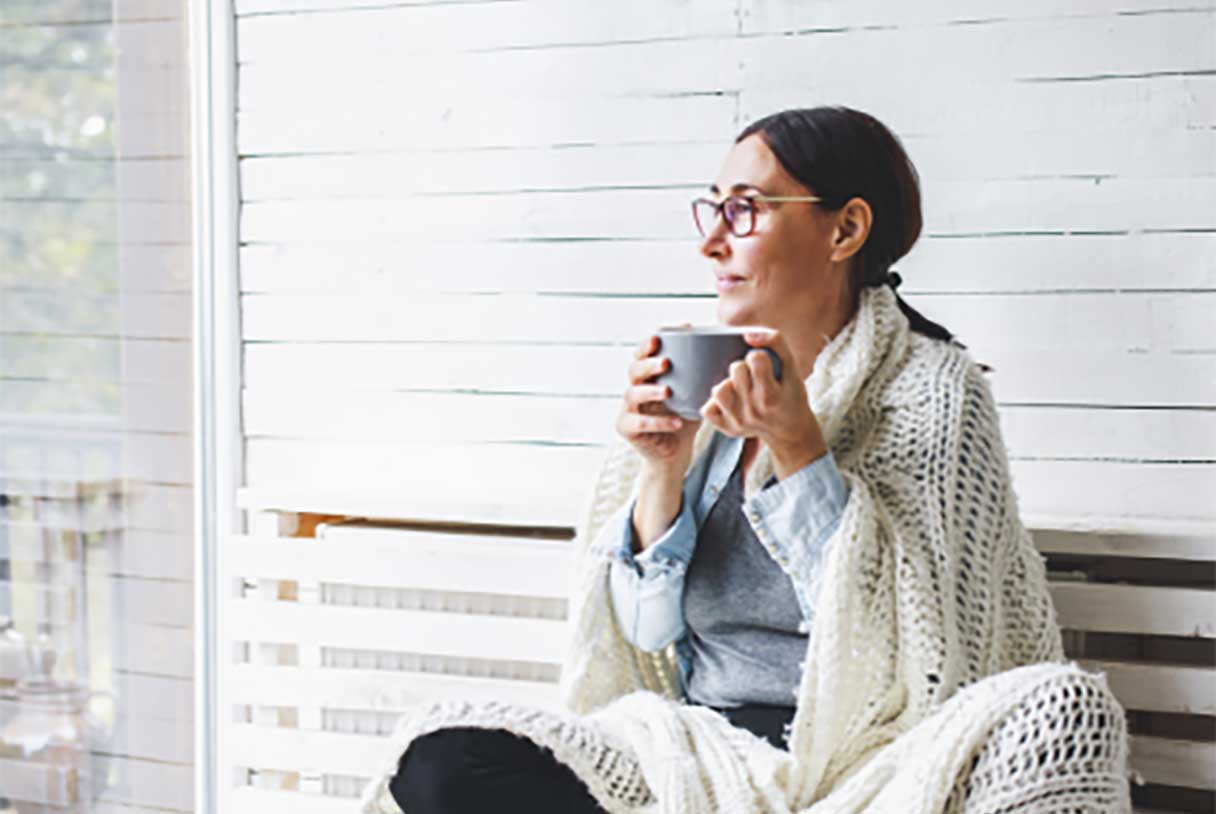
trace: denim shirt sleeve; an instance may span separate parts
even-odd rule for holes
[[[849,495],[849,490],[837,466],[834,456],[830,451],[786,478],[762,490],[744,503],[744,512],[758,538],[793,580],[804,619],[811,620],[819,583],[818,577],[824,544],[839,526]]]
[[[626,512],[620,518],[620,548],[614,553],[610,569],[610,585],[612,600],[618,624],[625,638],[638,648],[650,652],[658,652],[684,635],[686,627],[682,609],[684,578],[694,548],[697,532],[695,517],[687,499],[683,499],[680,511],[667,532],[638,555],[633,553],[636,541],[632,520],[635,501],[631,501]]]

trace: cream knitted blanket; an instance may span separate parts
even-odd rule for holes
[[[797,705],[788,752],[732,724],[712,710],[680,701],[674,649],[648,655],[622,638],[610,604],[606,550],[620,543],[600,537],[613,513],[626,511],[637,486],[640,458],[621,440],[611,446],[578,528],[579,577],[571,592],[570,637],[559,686],[562,710],[548,710],[501,703],[441,702],[421,704],[402,715],[362,800],[363,812],[399,812],[386,787],[411,740],[445,726],[501,727],[529,738],[568,764],[610,814],[847,814],[1130,811],[1124,714],[1101,674],[1089,674],[1065,660],[1042,559],[1021,523],[991,388],[970,355],[955,346],[911,333],[890,287],[864,288],[857,315],[820,353],[806,382],[807,396],[851,492],[840,525],[827,542],[800,685],[790,689]],[[771,456],[762,448],[748,474],[744,494],[755,494],[772,473]],[[705,452],[713,429],[705,423],[696,436],[693,460]]]

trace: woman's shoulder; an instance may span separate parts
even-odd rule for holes
[[[978,399],[991,401],[990,368],[975,360],[969,350],[954,341],[946,341],[912,333],[909,339],[908,349],[899,367],[883,389],[881,400],[887,409],[895,408],[915,414],[930,415],[939,422],[944,414],[957,413],[966,402]]]

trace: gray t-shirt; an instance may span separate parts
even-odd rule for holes
[[[722,708],[750,704],[793,706],[809,635],[798,630],[803,620],[791,580],[762,545],[742,512],[743,496],[742,470],[740,461],[699,530],[696,545],[684,580],[683,607],[692,653],[687,692],[690,702]],[[765,489],[776,481],[771,478]]]

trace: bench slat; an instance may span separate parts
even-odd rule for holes
[[[1216,616],[1213,612],[1216,592],[1200,589],[1057,581],[1051,583],[1051,591],[1062,628],[1082,631],[1187,636],[1210,638],[1216,637]]]
[[[307,604],[234,598],[219,607],[221,642],[252,641],[270,643],[293,643],[308,647],[329,647],[421,653],[450,656],[560,663],[564,653],[568,624],[563,620],[412,610]]]
[[[1216,670],[1210,668],[1099,660],[1079,660],[1080,665],[1090,672],[1105,672],[1112,691],[1125,708],[1135,710],[1204,715],[1216,715]]]
[[[228,539],[218,555],[221,576],[341,583],[369,586],[492,593],[551,598],[565,598],[574,567],[574,551],[570,542],[531,540],[503,536],[451,534],[413,530],[358,529],[345,531],[332,526],[323,530],[324,539],[280,539],[237,536]]]
[[[229,668],[228,696],[233,704],[310,707],[398,713],[413,704],[434,700],[459,699],[472,701],[491,700],[555,709],[558,702],[557,685],[550,682],[408,672],[328,668],[311,668],[241,664]]]

